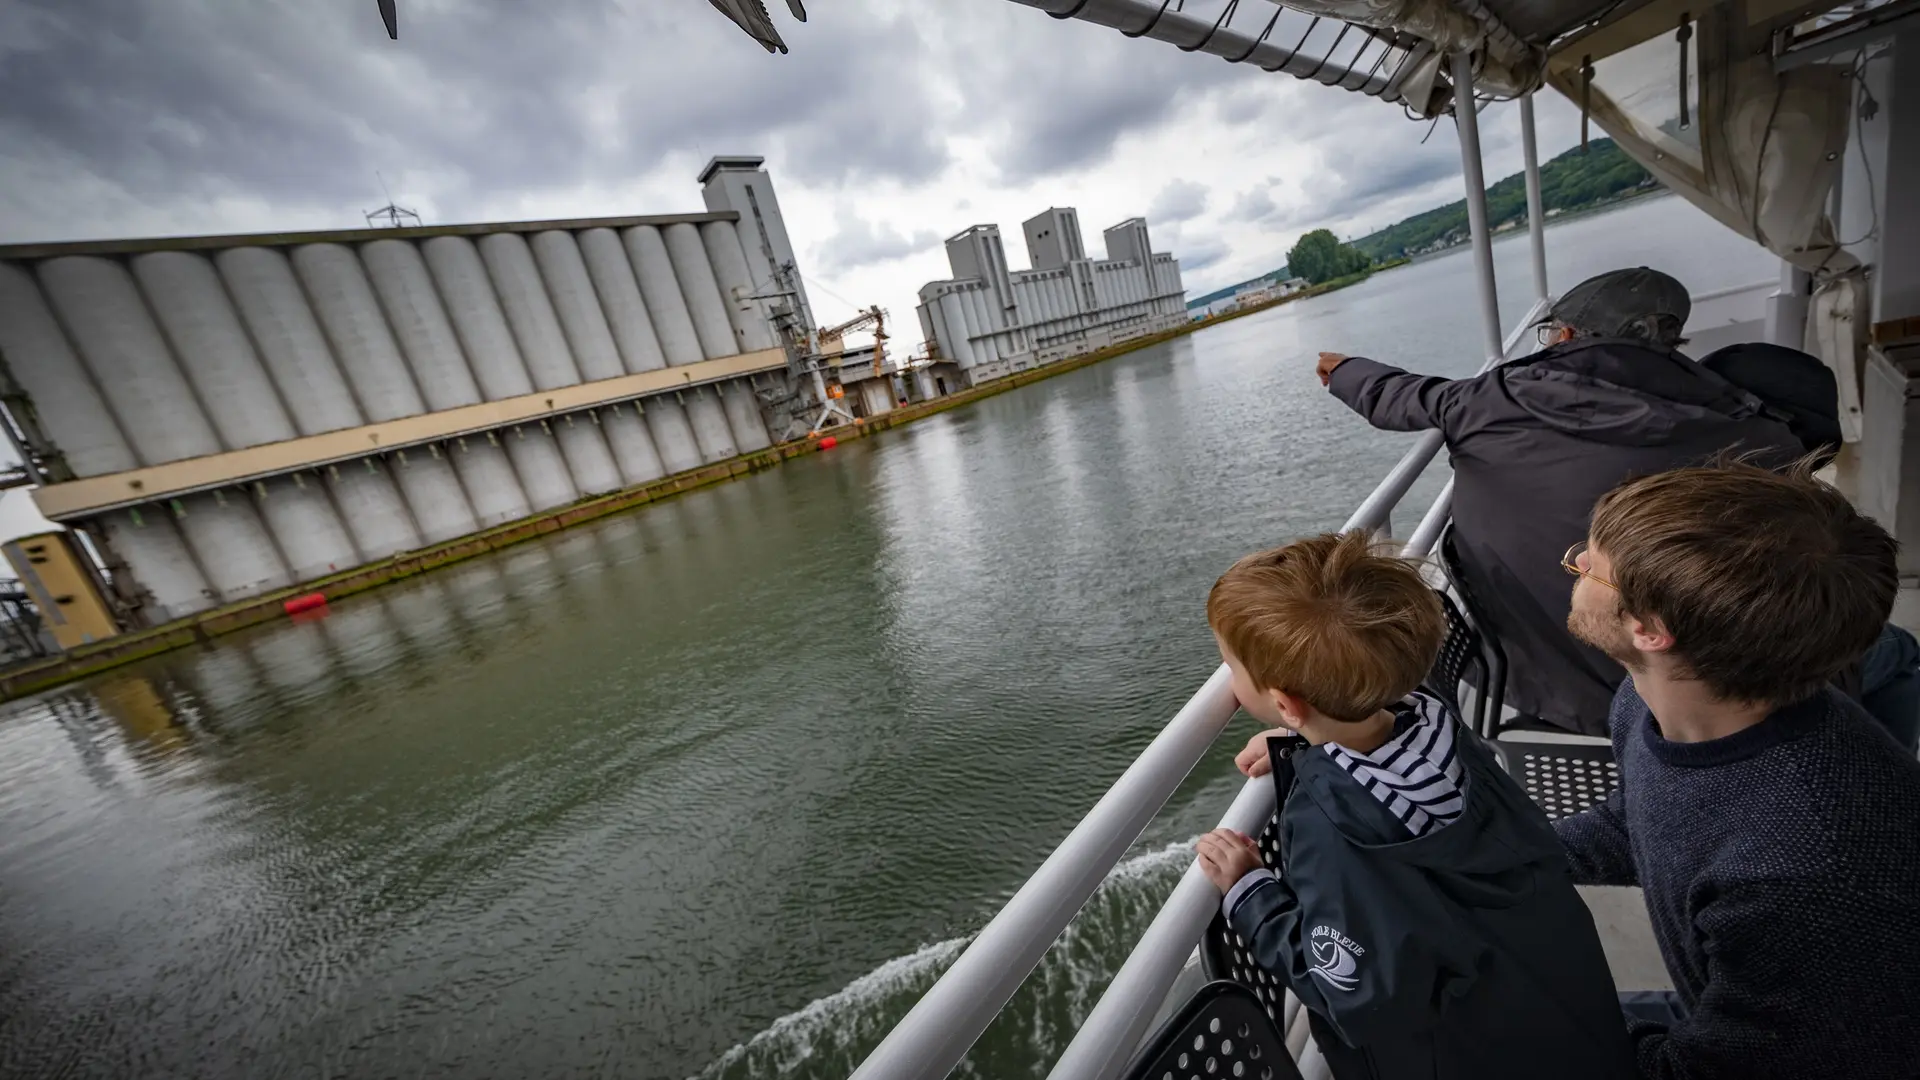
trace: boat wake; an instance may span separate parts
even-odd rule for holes
[[[1139,855],[1120,864],[1108,876],[953,1075],[985,1077],[1041,1076],[1061,1051],[1193,857],[1191,840]],[[971,942],[971,935],[932,943],[883,964],[836,991],[778,1019],[744,1042],[734,1046],[690,1080],[845,1078]]]

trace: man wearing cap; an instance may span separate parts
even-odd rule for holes
[[[1783,421],[1756,397],[1676,351],[1691,307],[1686,288],[1668,275],[1643,267],[1614,271],[1580,283],[1563,296],[1537,331],[1544,349],[1465,380],[1420,376],[1367,358],[1321,353],[1317,373],[1333,394],[1377,428],[1392,431],[1440,430],[1445,437],[1455,478],[1452,568],[1507,656],[1506,703],[1555,727],[1587,734],[1605,734],[1610,703],[1625,672],[1605,655],[1572,637],[1566,630],[1573,581],[1561,568],[1563,553],[1586,536],[1590,511],[1600,496],[1625,479],[1702,463],[1723,451],[1754,452],[1763,464],[1780,465],[1801,455],[1801,444]]]

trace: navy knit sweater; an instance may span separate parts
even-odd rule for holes
[[[1629,678],[1613,701],[1610,730],[1623,784],[1605,803],[1555,825],[1580,884],[1642,885],[1656,938],[1688,1016],[1670,1028],[1629,1021],[1640,1074],[1650,1078],[1920,1077],[1920,762],[1905,754],[1852,701],[1830,689],[1728,738],[1689,744],[1666,741]]]

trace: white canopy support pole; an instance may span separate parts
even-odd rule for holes
[[[1806,349],[1807,324],[1812,284],[1811,275],[1781,259],[1779,286],[1767,299],[1765,321],[1766,339],[1773,344],[1796,349]]]
[[[1481,150],[1473,92],[1473,63],[1471,54],[1462,51],[1451,57],[1454,98],[1454,110],[1459,136],[1471,238],[1481,305],[1485,356],[1491,359],[1503,356],[1502,340],[1503,328],[1499,315]]]
[[[1527,200],[1533,276],[1536,300],[1543,300],[1550,296],[1544,235],[1544,214],[1535,120],[1534,95],[1530,92],[1520,99],[1520,112],[1524,152],[1525,185]]]

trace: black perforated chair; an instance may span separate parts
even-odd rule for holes
[[[1488,739],[1495,738],[1500,727],[1507,667],[1506,655],[1458,570],[1451,524],[1446,527],[1435,546],[1443,572],[1460,602],[1442,593],[1449,624],[1449,634],[1428,683],[1429,688],[1441,693],[1458,708],[1458,679],[1470,675],[1478,677],[1472,683],[1479,691],[1473,716],[1461,714],[1475,732]],[[1451,654],[1455,656],[1451,681],[1445,677]]]
[[[1573,744],[1521,741],[1502,741],[1491,744],[1509,774],[1519,780],[1531,799],[1544,810],[1550,821],[1574,815],[1603,800],[1620,784],[1620,774],[1609,744]]]
[[[1433,667],[1422,687],[1445,700],[1474,732],[1486,737],[1497,723],[1500,704],[1497,687],[1504,676],[1504,656],[1494,659],[1498,651],[1445,592],[1437,592],[1445,615],[1448,631]],[[1459,686],[1464,681],[1479,688],[1473,713],[1470,717],[1461,706]]]
[[[1126,1080],[1301,1080],[1301,1073],[1287,1049],[1284,1034],[1272,1024],[1260,1000],[1245,987],[1234,982],[1215,981],[1205,985],[1152,1036],[1123,1075]]]
[[[1472,725],[1491,748],[1507,772],[1521,783],[1532,800],[1552,819],[1571,816],[1606,798],[1621,782],[1610,744],[1499,740],[1502,732],[1523,733],[1538,724],[1537,718],[1523,717],[1509,725],[1501,721],[1507,658],[1497,639],[1486,628],[1490,625],[1457,569],[1452,526],[1447,527],[1436,546],[1444,569],[1460,602],[1457,606],[1445,597],[1450,633],[1427,684],[1434,693],[1447,693],[1441,687],[1456,688],[1461,675],[1477,673],[1482,679]],[[1471,659],[1450,660],[1450,656],[1478,653],[1479,666],[1476,672]],[[1447,698],[1458,706],[1457,693]]]
[[[1294,1018],[1286,1008],[1286,983],[1263,968],[1253,959],[1247,942],[1231,929],[1224,916],[1217,910],[1200,944],[1200,959],[1203,972],[1209,980],[1234,982],[1254,995],[1273,1024],[1283,1032],[1288,1030]],[[1266,866],[1278,868],[1283,865],[1280,851],[1278,817],[1269,820],[1256,839]]]

